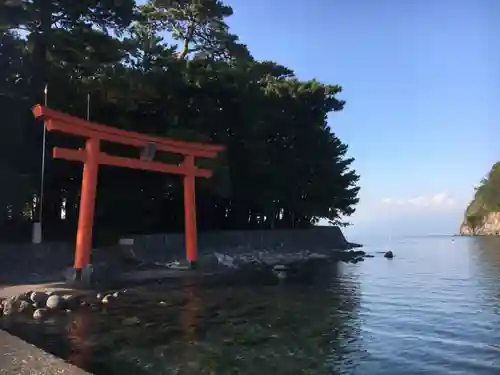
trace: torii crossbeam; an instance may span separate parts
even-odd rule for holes
[[[94,211],[99,165],[107,165],[172,174],[183,175],[184,191],[185,231],[186,257],[193,266],[197,260],[197,239],[195,193],[195,177],[211,178],[213,171],[196,167],[194,158],[215,158],[224,148],[224,146],[182,141],[151,136],[90,122],[37,104],[32,111],[35,117],[43,119],[48,131],[55,131],[85,138],[86,142],[85,149],[80,150],[53,147],[53,157],[84,163],[74,265],[76,275],[81,274],[81,270],[90,263]],[[111,155],[100,151],[101,140],[135,147],[143,150],[143,155],[136,159]],[[168,164],[152,160],[156,150],[166,152],[178,154],[184,156],[184,161],[178,165]]]

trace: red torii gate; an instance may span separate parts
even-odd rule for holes
[[[195,157],[208,158],[215,158],[224,148],[223,146],[181,141],[151,136],[90,122],[37,104],[32,111],[35,117],[43,119],[48,131],[55,131],[86,138],[85,149],[76,150],[57,147],[53,147],[53,157],[84,163],[74,264],[74,268],[78,273],[90,263],[90,256],[92,244],[92,231],[99,164],[180,175],[184,176],[185,245],[187,259],[193,266],[197,260],[197,240],[195,194],[195,177],[211,178],[213,171],[196,167],[195,162]],[[151,155],[136,159],[111,155],[100,151],[100,141],[112,142],[148,150]],[[183,155],[184,159],[183,163],[176,165],[152,161],[156,150]]]

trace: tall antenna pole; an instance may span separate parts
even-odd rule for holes
[[[43,202],[44,196],[44,177],[45,173],[46,145],[46,131],[47,133],[46,123],[44,122],[43,132],[42,145],[42,149],[41,172],[41,183],[40,190],[39,213],[39,218],[40,226],[42,223]],[[46,83],[44,90],[44,105],[47,106],[48,102],[48,86]]]
[[[43,211],[44,189],[44,183],[46,151],[46,136],[47,130],[45,120],[44,122],[42,144],[41,168],[40,189],[39,199],[38,206],[38,221],[34,218],[35,220],[33,224],[32,243],[36,244],[40,244],[43,240],[42,229]],[[47,106],[48,100],[48,84],[45,84],[44,93],[44,105]]]
[[[87,121],[90,121],[90,102],[91,96],[90,91],[87,95]]]

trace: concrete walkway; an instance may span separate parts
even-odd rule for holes
[[[88,375],[90,374],[46,352],[41,349],[18,338],[0,329],[0,375]],[[27,284],[21,285],[0,285],[0,299],[1,299],[31,291],[39,291],[69,293],[86,293],[85,291],[75,290],[65,285],[61,282],[56,283]]]
[[[0,375],[90,375],[89,373],[82,370],[18,338],[0,329]]]

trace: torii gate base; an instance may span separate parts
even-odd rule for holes
[[[210,158],[215,158],[224,148],[218,145],[179,141],[165,138],[154,137],[86,121],[36,104],[32,111],[36,118],[43,118],[48,131],[56,131],[86,138],[85,150],[77,150],[54,147],[52,157],[84,163],[74,264],[70,279],[77,280],[87,279],[91,256],[93,222],[99,165],[108,165],[173,174],[183,175],[184,191],[185,230],[186,259],[194,269],[197,259],[197,242],[195,192],[195,177],[211,178],[212,171],[195,167],[195,157]],[[118,143],[142,149],[142,156],[136,159],[111,155],[101,151],[101,141]],[[180,164],[176,165],[153,161],[156,150],[178,154],[184,156],[184,161]]]

